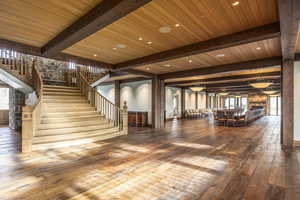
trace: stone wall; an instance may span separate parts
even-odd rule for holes
[[[21,130],[22,122],[22,108],[25,104],[25,94],[22,93],[15,89],[11,88],[10,89],[10,97],[9,120],[9,127],[14,130],[19,131]]]

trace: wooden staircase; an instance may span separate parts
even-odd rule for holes
[[[113,120],[109,120],[103,115],[96,111],[96,107],[92,106],[78,87],[57,86],[45,85],[43,87],[41,103],[42,102],[40,121],[37,127],[32,143],[33,150],[55,148],[82,144],[106,139],[125,134],[120,130],[120,126],[115,126],[115,122]]]

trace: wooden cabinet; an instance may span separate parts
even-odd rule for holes
[[[144,127],[148,126],[148,112],[141,112],[129,111],[128,114],[128,122],[129,126],[140,127]]]

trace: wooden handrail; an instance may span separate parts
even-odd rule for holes
[[[125,131],[127,135],[127,133],[128,127],[127,129],[128,117],[126,102],[125,103],[124,108],[122,109],[111,102],[106,98],[99,93],[96,89],[90,86],[88,81],[84,75],[79,71],[78,72],[78,85],[81,91],[86,97],[89,101],[92,106],[95,107],[95,110],[114,126],[119,128],[119,130]]]

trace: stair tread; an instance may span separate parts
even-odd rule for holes
[[[99,129],[83,131],[70,133],[71,134],[42,134],[38,135],[33,138],[34,140],[38,140],[40,138],[46,138],[51,139],[49,138],[56,139],[67,137],[71,137],[74,136],[74,137],[78,136],[82,137],[86,136],[85,137],[89,136],[93,134],[101,134],[108,131],[118,129],[118,127],[116,127],[110,126],[112,127],[107,127]]]
[[[105,123],[100,123],[96,125],[89,125],[83,126],[85,125],[80,126],[70,127],[63,127],[47,129],[38,129],[38,132],[45,132],[50,131],[48,132],[55,131],[70,131],[74,129],[75,129],[76,132],[78,128],[79,129],[95,129],[95,130],[102,127],[106,125],[108,126],[111,124]]]

